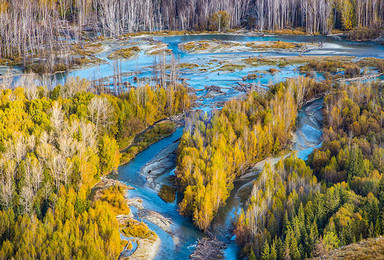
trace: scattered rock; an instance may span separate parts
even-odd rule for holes
[[[143,218],[151,222],[156,225],[163,230],[168,233],[172,235],[173,235],[173,233],[171,227],[172,221],[161,214],[157,212],[150,210],[142,209],[144,210],[140,210],[137,214],[139,218]]]
[[[142,205],[142,200],[139,198],[129,198],[131,199],[127,199],[127,205],[129,206],[133,206],[139,210],[143,210],[145,208]]]

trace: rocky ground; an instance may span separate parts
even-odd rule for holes
[[[169,177],[169,172],[175,168],[176,154],[176,150],[178,146],[178,142],[175,142],[165,148],[142,168],[142,175],[145,176],[148,182],[148,186],[156,190],[156,191],[160,191],[162,184],[168,184],[161,181],[157,181],[159,178],[166,179]],[[170,185],[172,183],[167,183]]]

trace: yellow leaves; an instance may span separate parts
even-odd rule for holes
[[[7,1],[8,0],[1,0],[0,3],[0,14],[5,14],[7,12],[9,5]]]
[[[115,215],[128,215],[130,211],[130,210],[125,200],[124,194],[126,190],[122,186],[116,185],[103,190],[100,195],[99,200],[107,202],[107,205]]]
[[[210,15],[209,20],[209,29],[215,31],[221,31],[227,27],[229,26],[230,21],[230,17],[227,11],[219,11],[215,13]]]
[[[39,6],[43,8],[46,8],[50,10],[53,10],[54,7],[56,2],[55,0],[38,0]]]
[[[185,189],[184,193],[184,197],[182,201],[179,205],[179,209],[181,214],[186,215],[190,214],[190,213],[192,210],[192,204],[194,196],[194,192],[191,186],[187,186]]]

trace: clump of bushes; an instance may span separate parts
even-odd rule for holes
[[[115,186],[112,186],[101,191],[100,194],[99,200],[107,202],[112,211],[117,215],[127,215],[131,212],[126,202],[124,195],[126,188],[125,188],[121,185],[116,184]]]
[[[372,67],[376,69],[381,73],[384,73],[384,61],[383,59],[375,58],[362,58],[364,59],[360,59],[357,63],[360,67]]]
[[[199,65],[198,64],[190,63],[180,63],[179,65],[178,63],[178,68],[183,69],[191,69],[199,67]]]
[[[349,63],[345,63],[340,61],[327,59],[328,60],[322,60],[320,61],[316,60],[312,60],[307,63],[309,64],[306,64],[300,67],[300,72],[306,72],[314,70],[320,72],[326,72],[335,73],[339,70],[337,69],[342,69],[351,64]]]
[[[248,65],[256,67],[256,66],[269,65],[276,65],[277,63],[276,61],[269,59],[257,57],[250,57],[245,59],[242,61]]]
[[[158,194],[160,198],[164,200],[165,202],[170,203],[174,202],[176,198],[176,189],[177,188],[166,185],[162,185],[162,186]]]
[[[127,227],[122,229],[123,234],[128,237],[134,237],[150,239],[152,238],[152,239],[156,237],[156,234],[148,228],[148,227],[144,222],[140,222],[132,219],[133,220],[129,220],[127,224]]]
[[[199,51],[208,49],[209,45],[209,42],[205,41],[201,41],[197,42],[189,42],[181,45],[181,48],[185,51],[191,52],[194,51]]]
[[[247,74],[249,75],[245,76],[242,78],[243,80],[244,81],[248,79],[248,80],[252,80],[260,78],[262,76],[255,74]]]
[[[157,50],[149,53],[149,55],[170,55],[172,54],[172,50],[168,49],[159,49],[161,50]]]
[[[275,68],[270,68],[268,71],[273,75],[277,73],[278,71],[279,73],[279,70]]]
[[[260,43],[253,43],[251,42],[246,44],[247,47],[250,47],[256,49],[292,49],[298,47],[298,45],[294,43],[288,42],[286,42],[278,40],[279,41]]]
[[[283,49],[291,49],[296,47],[297,46],[293,43],[281,41],[277,41],[272,43],[270,48]]]
[[[233,72],[237,70],[241,70],[245,68],[245,65],[235,64],[224,64],[223,66],[218,69],[218,71],[228,71]]]
[[[138,140],[125,151],[122,153],[122,157],[121,161],[123,162],[127,162],[134,158],[138,153],[142,151],[148,147],[152,144],[158,141],[167,136],[171,135],[176,129],[176,124],[172,122],[163,122],[165,123],[158,124],[153,128],[144,133]]]
[[[344,74],[345,72],[345,77],[349,77],[353,78],[359,76],[360,76],[360,72],[361,70],[359,66],[355,64],[350,64],[352,65],[348,65],[345,67]]]
[[[308,34],[306,33],[304,28],[298,28],[292,29],[287,28],[283,29],[271,31],[271,33],[273,33],[285,35],[304,35]]]
[[[365,41],[375,39],[379,37],[383,34],[383,30],[379,28],[372,28],[374,29],[363,27],[357,27],[349,32],[348,37],[350,40],[359,41]]]

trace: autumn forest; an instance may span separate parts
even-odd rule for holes
[[[384,96],[384,0],[376,0],[125,0],[0,0],[0,259],[267,259],[369,259],[384,257]]]

